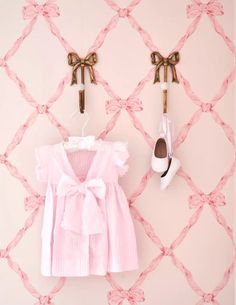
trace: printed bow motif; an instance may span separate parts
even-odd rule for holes
[[[152,64],[156,66],[155,76],[154,81],[154,83],[159,82],[160,82],[160,70],[161,66],[169,66],[171,67],[172,75],[172,82],[176,82],[176,83],[180,82],[178,80],[176,71],[175,66],[179,61],[179,54],[178,52],[174,52],[170,54],[167,58],[163,57],[159,52],[156,51],[151,53],[151,60]]]
[[[98,199],[104,199],[105,195],[106,188],[105,184],[102,179],[97,178],[82,182],[80,182],[66,175],[62,175],[57,188],[57,196],[65,196],[65,208],[63,217],[61,225],[64,229],[83,234],[93,234],[102,233],[104,228],[104,221],[103,217],[102,212],[98,204]]]
[[[106,113],[108,114],[117,112],[121,110],[121,109],[125,109],[128,111],[134,112],[137,111],[142,111],[143,109],[142,103],[140,99],[136,98],[128,98],[127,100],[117,99],[110,100],[106,102]]]
[[[93,66],[97,61],[97,56],[95,52],[90,53],[84,58],[80,58],[78,54],[73,52],[72,52],[68,54],[68,63],[71,67],[72,65],[72,76],[71,85],[76,84],[77,84],[77,70],[78,68],[82,68],[82,71],[84,71],[84,67],[87,67],[89,70],[90,77],[91,83],[95,83],[96,85],[96,80],[94,71]]]
[[[219,193],[202,194],[198,194],[190,195],[189,200],[189,206],[192,210],[192,208],[197,208],[203,206],[204,204],[208,204],[211,206],[223,206],[226,204],[225,200],[225,196],[221,193],[217,192]]]
[[[52,299],[52,297],[50,296],[40,296],[38,302],[34,305],[53,305],[51,301]]]
[[[29,3],[28,5],[23,7],[23,18],[26,19],[31,19],[39,15],[41,15],[45,17],[56,17],[60,16],[60,14],[59,9],[54,0],[49,0],[45,2],[45,3],[41,5],[36,2],[37,1],[31,0],[26,1]]]
[[[204,13],[211,16],[220,16],[224,14],[223,6],[220,2],[216,0],[212,0],[207,3],[202,3],[202,2],[198,0],[194,0],[192,4],[187,5],[187,17],[189,18],[193,18],[198,16]]]
[[[108,293],[108,297],[109,305],[122,305],[122,304],[124,300],[128,300],[131,305],[136,305],[138,301],[139,302],[143,302],[145,301],[144,292],[139,288],[133,288],[135,289],[123,290],[115,290],[111,291]]]
[[[216,304],[215,301],[215,295],[212,293],[207,293],[205,294],[204,294],[202,298],[203,302],[208,303]]]

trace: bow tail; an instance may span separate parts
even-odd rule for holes
[[[160,82],[160,66],[157,66],[156,68],[154,80],[154,85],[156,82]]]
[[[176,70],[174,65],[172,64],[171,63],[172,77],[172,82],[174,82],[179,83]]]
[[[89,69],[90,80],[92,84],[93,83],[96,84],[96,80],[94,71],[93,67],[89,65],[88,67]]]
[[[104,221],[102,212],[99,206],[98,205],[97,200],[95,196],[91,191],[87,190],[86,193],[84,200],[82,217],[83,221],[82,228],[84,233],[88,235],[94,234],[98,234],[104,232]]]
[[[130,299],[127,301],[131,304],[129,305],[137,305],[137,302],[135,300],[131,299]]]
[[[160,126],[160,134],[163,134],[165,137],[167,142],[169,155],[172,156],[173,149],[172,148],[172,123],[170,119],[168,118],[167,114],[163,114]]]
[[[71,85],[76,84],[77,84],[77,68],[75,65],[73,68],[72,74]]]

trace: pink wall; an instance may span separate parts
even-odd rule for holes
[[[37,7],[35,13],[27,7],[27,19],[22,18],[22,7],[34,2],[21,0],[0,1],[0,55],[1,112],[0,173],[0,299],[0,305],[31,305],[35,304],[76,305],[108,305],[107,292],[117,290],[118,299],[110,304],[137,304],[142,299],[134,298],[136,289],[145,296],[144,305],[180,305],[210,304],[233,305],[233,238],[232,234],[233,214],[234,135],[232,129],[235,121],[234,106],[233,70],[235,51],[231,41],[233,34],[233,0],[210,1],[209,6],[195,12],[194,16],[187,18],[186,5],[194,3],[189,0],[134,0],[130,2],[126,0],[66,0],[56,0],[61,16],[45,18],[40,14],[44,12]],[[71,119],[71,114],[77,106],[76,89],[69,86],[70,71],[66,59],[67,54],[72,48],[82,55],[86,55],[89,50],[96,50],[99,60],[96,66],[98,86],[87,84],[87,109],[91,118],[85,133],[99,135],[104,131],[108,140],[128,140],[130,155],[130,170],[121,182],[127,195],[133,202],[131,209],[136,229],[140,267],[137,271],[111,275],[106,278],[97,277],[65,279],[45,278],[40,275],[40,233],[43,209],[41,203],[45,188],[36,181],[34,170],[35,165],[34,148],[40,145],[57,143],[69,134],[79,135],[84,118],[79,115]],[[178,65],[180,84],[171,86],[169,97],[169,113],[175,125],[175,151],[182,164],[182,168],[168,190],[161,192],[159,188],[159,176],[150,172],[151,147],[157,137],[161,108],[161,95],[159,85],[153,85],[153,68],[150,63],[150,52],[157,49],[165,56],[174,48],[180,51],[181,61]],[[106,114],[105,101],[118,98],[126,99],[130,96],[141,99],[144,111],[134,112],[122,109],[116,113]],[[189,209],[189,196],[202,192],[207,194],[213,191],[222,194],[225,198],[226,205],[220,206],[217,200],[207,197],[195,208]],[[42,114],[37,104],[46,104],[51,107],[48,112]],[[213,108],[208,112],[204,112],[201,103],[213,103]],[[116,12],[129,5],[130,11],[127,17]],[[170,246],[174,248],[172,255],[167,256],[161,248]],[[221,15],[220,2],[225,14]],[[26,202],[33,204],[25,209]],[[130,294],[124,292],[132,287]],[[109,131],[111,121],[113,129]]]

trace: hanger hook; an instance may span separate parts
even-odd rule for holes
[[[83,125],[82,124],[81,132],[81,136],[84,137],[85,132],[85,128],[86,128],[88,124],[90,119],[89,114],[87,111],[84,111],[83,115],[82,113],[83,118],[86,117],[86,119]],[[78,115],[79,113],[77,106],[74,112],[73,110],[73,114],[72,112],[71,117],[72,118]]]

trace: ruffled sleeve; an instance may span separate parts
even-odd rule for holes
[[[35,170],[36,174],[36,177],[39,182],[47,182],[49,178],[49,170],[50,152],[50,146],[40,146],[42,147],[37,147],[35,148],[36,166]]]
[[[126,142],[114,142],[113,145],[113,159],[117,170],[118,176],[124,176],[127,171],[129,167],[129,166],[127,163],[127,161],[129,157],[128,147],[128,143]]]

